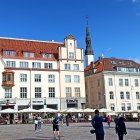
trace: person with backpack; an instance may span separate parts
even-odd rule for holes
[[[55,114],[55,115],[52,122],[53,124],[53,129],[54,139],[56,139],[56,134],[55,134],[57,131],[57,135],[60,140],[59,129],[59,118],[57,114]]]
[[[124,118],[122,117],[120,117],[116,125],[116,129],[115,127],[116,131],[116,134],[118,134],[119,140],[123,140],[124,133],[126,135],[127,134],[126,127],[124,122]]]
[[[106,120],[104,119],[103,118],[99,116],[99,111],[97,110],[95,110],[95,115],[92,119],[92,126],[93,126],[95,130],[96,140],[104,140],[104,133],[103,122]]]

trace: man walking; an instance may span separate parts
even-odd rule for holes
[[[54,139],[56,139],[56,137],[55,133],[57,132],[57,135],[60,140],[59,129],[59,119],[57,114],[56,114],[53,120],[53,129]]]
[[[92,120],[92,125],[95,129],[96,140],[104,140],[104,132],[103,123],[101,123],[105,121],[105,119],[103,119],[103,118],[99,116],[99,111],[97,110],[95,110],[95,115]]]

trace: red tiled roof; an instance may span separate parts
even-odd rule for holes
[[[127,60],[112,58],[101,58],[101,59],[94,62],[94,64],[92,63],[88,65],[85,69],[85,72],[87,72],[92,68],[90,67],[94,67],[96,69],[96,73],[104,71],[115,71],[115,67],[121,67],[132,68],[130,67],[135,68],[140,68],[140,64],[139,64],[132,60]]]
[[[28,52],[35,52],[35,58],[42,58],[40,51],[41,52],[45,52],[54,54],[55,59],[59,58],[58,57],[58,47],[63,46],[64,46],[64,43],[52,42],[38,41],[26,40],[16,39],[4,38],[0,38],[0,54],[3,55],[3,51],[6,50],[15,50],[16,52],[15,58],[19,58],[23,57],[23,52],[28,50]]]

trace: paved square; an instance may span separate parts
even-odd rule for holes
[[[52,125],[50,124],[43,124],[41,132],[35,132],[34,129],[34,124],[18,124],[16,125],[0,125],[0,140],[53,140]],[[61,139],[64,140],[95,140],[95,136],[94,134],[90,134],[90,129],[92,129],[91,124],[89,123],[71,123],[69,127],[68,128],[65,124],[62,126],[60,126],[60,131]],[[140,122],[126,122],[127,131],[128,133],[124,138],[124,140],[140,140]],[[118,140],[118,138],[115,132],[114,125],[114,123],[111,124],[112,127],[110,128],[109,129],[106,123],[104,123],[105,133],[105,140]]]

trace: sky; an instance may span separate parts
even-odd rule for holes
[[[17,38],[36,40],[50,41],[53,40],[57,42],[64,42],[65,37],[70,34],[74,36],[77,41],[77,47],[85,49],[86,43],[85,45],[86,26],[87,24],[86,17],[88,17],[88,25],[89,23],[93,52],[94,50],[95,60],[97,60],[103,53],[105,58],[113,57],[123,59],[130,59],[140,63],[140,0],[0,0],[0,37]]]

